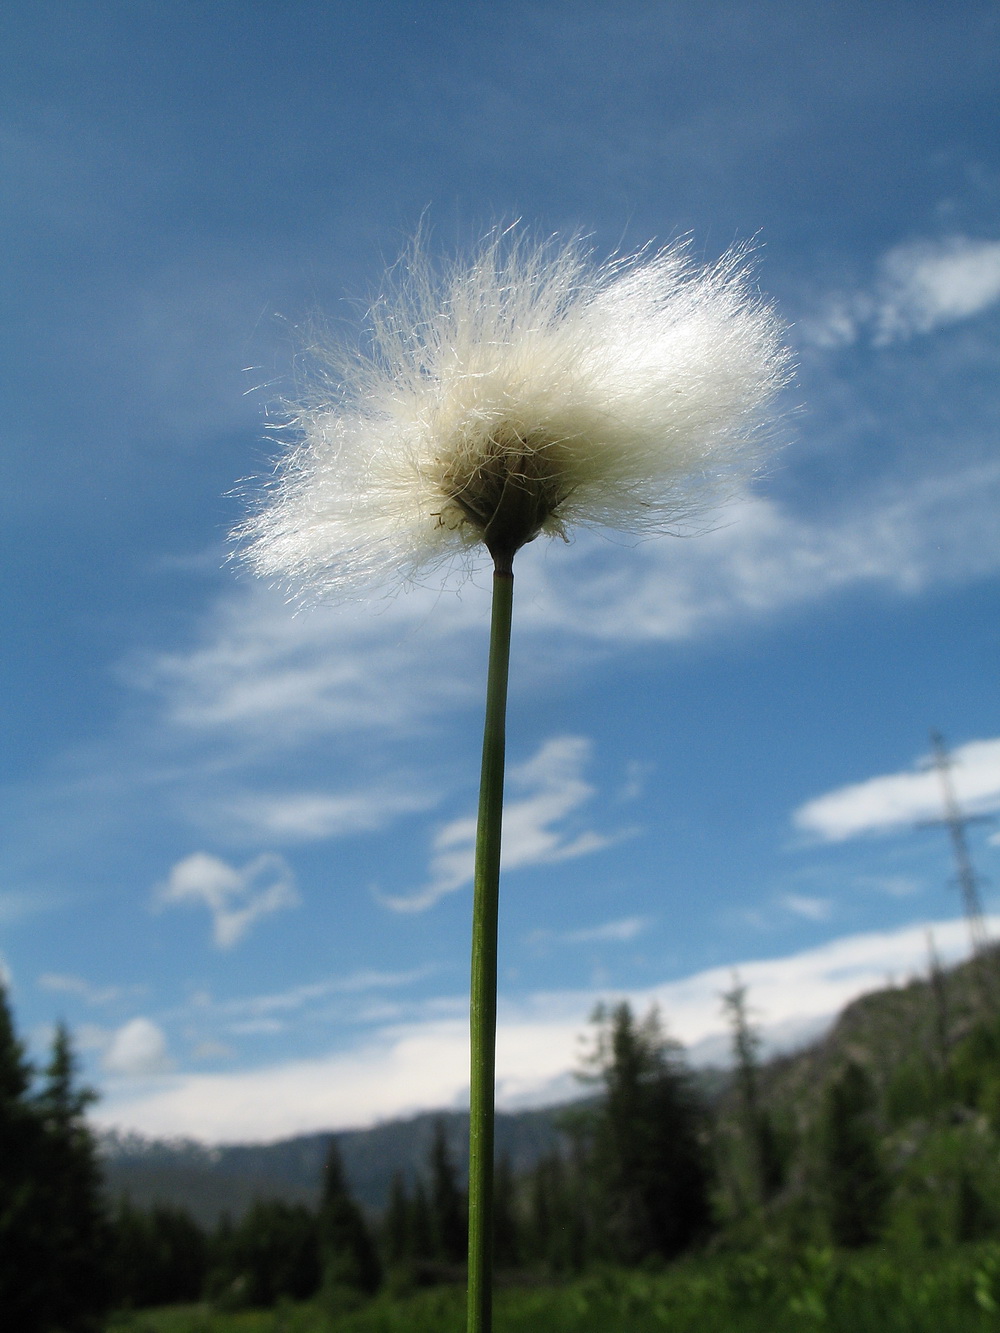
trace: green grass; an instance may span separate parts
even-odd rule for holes
[[[662,1272],[601,1271],[570,1283],[500,1291],[496,1297],[496,1333],[809,1333],[976,1333],[1000,1329],[1000,1245],[992,1242],[934,1253],[873,1251],[849,1257],[826,1250],[809,1250],[792,1259],[760,1254],[696,1259]],[[310,1304],[243,1313],[214,1313],[203,1307],[177,1307],[116,1317],[107,1333],[464,1333],[465,1291],[448,1286],[395,1299],[385,1294],[357,1310],[333,1316]]]

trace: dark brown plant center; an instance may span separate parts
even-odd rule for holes
[[[564,482],[556,476],[552,463],[543,450],[528,450],[520,439],[521,451],[498,444],[494,452],[486,457],[472,474],[454,484],[451,497],[469,521],[481,530],[483,540],[493,558],[498,573],[510,573],[515,552],[538,536],[546,520],[566,497]]]

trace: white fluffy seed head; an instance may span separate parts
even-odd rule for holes
[[[508,567],[516,550],[542,532],[562,534],[577,523],[631,532],[675,531],[738,485],[758,464],[767,433],[768,409],[790,371],[780,323],[752,288],[746,252],[732,251],[714,266],[696,266],[684,244],[596,265],[578,242],[533,244],[507,233],[491,237],[468,265],[454,264],[437,277],[419,252],[410,259],[398,288],[371,311],[371,350],[347,358],[330,348],[320,354],[321,371],[291,423],[296,433],[258,507],[237,533],[250,566],[308,601],[339,597],[420,578],[454,556],[470,561],[485,544],[499,567]]]

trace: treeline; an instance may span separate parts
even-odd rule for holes
[[[500,1281],[574,1275],[599,1266],[659,1266],[693,1249],[803,1254],[812,1246],[858,1249],[883,1239],[912,1250],[1000,1236],[1000,1007],[994,1000],[994,959],[986,958],[930,981],[868,997],[849,1007],[828,1039],[795,1057],[765,1063],[740,985],[724,998],[732,1029],[734,1073],[710,1100],[653,1012],[638,1018],[626,1004],[597,1011],[586,1071],[594,1096],[560,1113],[561,1145],[518,1173],[501,1157],[495,1187],[495,1259]],[[58,1031],[48,1067],[34,1078],[0,1002],[0,1307],[22,1333],[97,1329],[103,1311],[207,1299],[220,1308],[267,1307],[283,1299],[319,1299],[329,1310],[351,1309],[385,1286],[397,1292],[463,1279],[466,1239],[465,1185],[440,1120],[422,1168],[394,1175],[388,1206],[377,1219],[365,1215],[350,1194],[336,1140],[331,1140],[318,1208],[266,1199],[206,1230],[181,1208],[107,1203],[84,1114],[91,1095],[77,1088],[67,1032]]]
[[[331,1308],[343,1309],[367,1298],[388,1280],[396,1289],[462,1279],[466,1245],[466,1196],[442,1121],[437,1122],[424,1172],[409,1180],[397,1173],[385,1214],[374,1226],[351,1197],[335,1138],[329,1146],[318,1209],[277,1201],[258,1201],[236,1223],[225,1217],[209,1232],[177,1206],[135,1207],[125,1198],[112,1207],[104,1198],[95,1144],[83,1116],[92,1094],[76,1088],[69,1035],[61,1028],[39,1089],[15,1035],[6,1002],[0,1001],[0,1306],[22,1332],[96,1329],[105,1310],[207,1299],[223,1308],[271,1306],[280,1300],[318,1297]],[[676,1046],[664,1040],[655,1014],[640,1022],[625,1005],[597,1016],[597,1037],[590,1075],[605,1095],[566,1120],[565,1151],[546,1155],[529,1173],[515,1177],[506,1159],[497,1166],[496,1255],[498,1268],[559,1272],[579,1269],[599,1257],[631,1264],[649,1255],[670,1258],[709,1232],[711,1167],[702,1106]]]

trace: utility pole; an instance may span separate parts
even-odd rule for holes
[[[979,957],[987,950],[989,944],[978,887],[979,880],[972,866],[966,834],[966,826],[989,816],[968,816],[963,814],[958,803],[950,772],[954,762],[940,733],[932,730],[930,734],[933,754],[933,765],[939,775],[944,807],[944,819],[924,821],[927,826],[945,826],[949,832],[957,873],[957,879],[968,924],[973,955]]]

